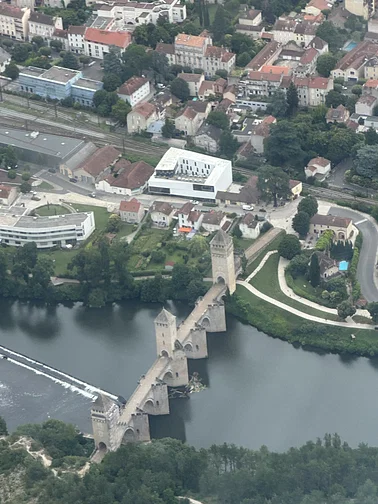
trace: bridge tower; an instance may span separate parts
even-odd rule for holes
[[[221,282],[225,283],[228,287],[230,294],[233,294],[236,288],[235,264],[234,261],[234,250],[232,238],[227,233],[222,230],[219,230],[210,243],[212,270],[213,283],[217,283]]]
[[[177,334],[176,317],[167,310],[163,308],[154,321],[157,347],[157,353],[158,357],[164,357],[169,358],[169,365],[167,371],[162,380],[170,386],[182,386],[187,384],[189,380],[187,361],[184,349],[177,338]]]
[[[95,447],[100,451],[106,452],[115,450],[118,448],[119,444],[117,423],[120,416],[120,410],[117,404],[105,395],[100,394],[92,405],[91,412],[92,425]]]

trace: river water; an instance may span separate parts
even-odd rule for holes
[[[154,437],[175,436],[199,448],[226,442],[257,449],[264,444],[273,450],[282,451],[291,446],[298,446],[327,432],[337,432],[353,446],[363,441],[376,446],[378,439],[378,361],[361,358],[349,358],[297,349],[287,343],[269,337],[229,316],[226,333],[208,335],[209,359],[189,362],[191,372],[198,371],[207,387],[203,392],[192,394],[189,399],[171,400],[171,415],[150,418],[151,432]],[[97,310],[86,309],[80,306],[47,308],[25,303],[0,300],[0,344],[48,364],[117,395],[127,397],[132,393],[141,374],[145,373],[155,358],[153,320],[162,307],[133,302]],[[37,422],[52,418],[71,422],[84,431],[90,432],[90,400],[45,378],[6,360],[0,360],[0,413],[6,420],[11,431],[19,424]],[[179,322],[188,312],[188,307],[170,304],[166,307],[177,315]]]

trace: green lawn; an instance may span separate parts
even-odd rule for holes
[[[120,230],[117,234],[117,238],[121,238],[127,236],[133,232],[134,230],[134,226],[133,224],[129,224],[122,222]]]
[[[102,232],[105,231],[106,226],[109,218],[111,214],[108,212],[106,207],[77,204],[76,203],[71,205],[79,212],[88,212],[93,211],[95,219],[96,231]]]
[[[54,186],[53,186],[47,182],[43,181],[40,185],[37,186],[38,189],[49,190],[54,189]]]
[[[244,303],[247,309],[243,314],[233,301],[228,304],[229,311],[254,326],[272,336],[294,343],[312,346],[339,353],[349,353],[359,355],[371,356],[378,355],[378,333],[373,330],[356,329],[333,326],[311,322],[290,313],[262,300],[254,295],[243,286],[237,285],[236,296]],[[351,334],[355,335],[355,339],[351,339]]]
[[[338,316],[315,309],[316,308],[309,307],[285,295],[280,288],[278,278],[278,268],[279,256],[278,253],[270,256],[264,266],[250,282],[254,286],[261,292],[302,312],[315,316],[332,320],[340,320]]]
[[[68,264],[72,259],[79,251],[80,249],[71,250],[65,249],[57,249],[59,250],[45,251],[41,251],[40,254],[45,255],[52,259],[54,263],[54,272],[56,276],[64,276],[66,273]]]
[[[45,205],[40,207],[36,209],[36,213],[40,216],[47,216],[62,215],[66,214],[71,213],[68,209],[60,205],[55,205],[49,204],[51,205]]]
[[[247,266],[245,276],[247,276],[257,268],[261,261],[265,256],[267,252],[274,250],[277,250],[278,246],[282,239],[285,234],[285,232],[284,232],[279,235],[261,252],[260,253],[255,260],[254,260]]]
[[[323,290],[320,286],[314,287],[310,284],[304,276],[300,276],[294,279],[292,276],[286,273],[285,275],[287,283],[293,290],[296,294],[300,296],[328,307],[332,307],[326,300],[322,299],[321,295]]]
[[[239,249],[245,250],[246,249],[253,244],[256,240],[254,239],[249,239],[233,237],[234,243],[234,248]]]

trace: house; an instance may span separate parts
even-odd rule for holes
[[[320,275],[323,280],[334,278],[341,275],[337,262],[326,254],[321,252],[315,252],[318,258],[319,265],[320,271]]]
[[[378,57],[376,56],[375,56],[371,58],[365,63],[364,70],[364,78],[367,79],[377,79],[378,77]]]
[[[352,222],[352,219],[348,218],[339,217],[328,215],[315,214],[310,220],[310,233],[319,236],[326,230],[332,230],[335,236],[335,240],[346,241],[350,239],[354,234]]]
[[[177,130],[188,136],[195,136],[200,128],[202,124],[207,117],[211,109],[211,104],[207,102],[195,101],[189,101],[186,106],[183,110],[175,119],[175,126]]]
[[[186,202],[177,212],[178,220],[178,226],[179,230],[183,228],[185,229],[189,229],[198,231],[201,226],[204,214],[198,211],[194,210],[194,204],[190,202]]]
[[[340,104],[338,107],[329,109],[326,115],[326,122],[329,123],[334,122],[341,123],[345,123],[348,121],[350,114],[347,108]]]
[[[162,157],[148,183],[148,191],[152,193],[178,196],[190,199],[195,199],[212,202],[215,202],[217,192],[226,190],[232,183],[232,165],[231,161],[191,151],[171,147]]]
[[[132,36],[130,32],[126,31],[108,31],[90,27],[85,30],[84,37],[84,53],[88,56],[99,59],[104,59],[104,55],[110,52],[111,47],[117,48],[120,53],[123,53],[132,40]]]
[[[303,21],[296,24],[294,32],[294,39],[296,42],[304,47],[308,46],[315,37],[316,36],[316,32],[320,24],[321,23],[315,23],[307,21]]]
[[[257,186],[258,178],[256,175],[252,175],[247,181],[243,187],[238,192],[226,191],[222,190],[218,191],[216,195],[216,199],[217,203],[223,203],[227,205],[234,204],[241,206],[245,204],[248,205],[254,205],[258,204],[261,198],[261,194]]]
[[[225,223],[227,219],[226,220],[226,215],[221,211],[210,211],[203,216],[202,223],[202,227],[207,231],[211,233],[220,230]]]
[[[250,239],[257,239],[260,234],[260,222],[254,218],[253,214],[249,213],[246,213],[239,224],[239,228],[242,234],[243,238]]]
[[[305,50],[305,51],[301,58],[300,58],[298,66],[294,69],[293,74],[298,77],[306,77],[310,75],[315,73],[317,60],[320,54],[315,48],[309,48]]]
[[[378,98],[378,79],[370,79],[363,85],[363,89],[362,93],[363,95],[368,94],[370,94]]]
[[[238,22],[235,26],[237,33],[241,33],[246,35],[254,39],[259,39],[265,30],[262,24],[262,11],[254,9],[248,9],[246,13],[238,18]]]
[[[23,41],[27,40],[29,26],[28,22],[31,11],[30,8],[20,8],[12,6],[5,2],[0,2],[0,35],[9,37],[13,39]]]
[[[227,82],[224,78],[219,78],[215,81],[203,81],[200,86],[198,92],[198,96],[202,101],[209,97],[217,95],[221,95],[225,98],[230,96],[224,96],[225,93],[234,91],[229,85],[227,88]],[[233,96],[233,101],[235,101],[235,93],[231,94],[231,99]]]
[[[325,103],[325,98],[329,91],[333,89],[333,78],[317,77],[294,77],[293,81],[295,86],[297,87],[299,102],[300,106],[309,106],[314,107],[321,105]]]
[[[355,108],[355,113],[359,114],[363,116],[372,116],[374,115],[373,111],[377,102],[377,98],[371,94],[361,95],[360,97],[356,103]]]
[[[142,193],[147,186],[148,181],[154,171],[153,167],[143,161],[139,161],[132,163],[125,159],[121,158],[115,164],[111,174],[106,174],[101,179],[96,182],[96,189],[109,193],[129,196]]]
[[[319,55],[329,52],[329,48],[328,43],[324,41],[324,40],[317,36],[315,36],[308,45],[309,49],[310,47],[316,49],[319,53]]]
[[[211,153],[216,153],[219,149],[219,142],[222,132],[220,129],[212,125],[206,124],[202,124],[194,138],[194,142],[195,146],[203,149]]]
[[[129,201],[120,201],[119,211],[120,215],[122,221],[129,223],[133,223],[139,224],[144,216],[144,208],[142,204],[135,198],[134,198]]]
[[[270,115],[262,120],[252,131],[252,133],[250,137],[250,141],[255,150],[258,154],[262,154],[264,151],[264,140],[270,136],[270,130],[271,126],[277,122],[275,117]]]
[[[245,89],[245,95],[271,96],[278,90],[279,90],[282,82],[283,76],[288,74],[289,70],[287,67],[283,67],[284,69],[279,73],[273,72],[253,71],[249,71],[247,76],[243,82],[246,82],[243,86]]]
[[[63,22],[61,17],[55,17],[47,15],[41,12],[31,12],[29,18],[28,25],[28,36],[29,40],[36,36],[42,37],[45,41],[51,39],[55,30],[56,29],[63,30]]]
[[[366,20],[368,20],[375,13],[376,9],[376,5],[375,0],[345,0],[345,9],[356,16],[361,17]],[[369,26],[369,32],[370,30],[370,25]]]
[[[175,211],[173,207],[169,203],[165,202],[158,202],[160,201],[154,203],[151,209],[150,214],[152,222],[157,226],[162,227],[168,227],[172,221]]]
[[[351,51],[347,52],[341,60],[339,60],[335,68],[331,72],[331,76],[334,78],[342,78],[346,81],[356,81],[364,75],[364,68],[367,61],[373,57],[378,55],[378,45],[369,41],[362,41],[355,46]]]
[[[13,203],[16,199],[18,195],[17,188],[14,186],[10,186],[2,184],[0,186],[0,204],[5,205],[12,205]]]
[[[299,197],[302,192],[303,188],[302,182],[294,179],[290,179],[289,182],[289,186],[291,194],[290,198],[292,199],[296,199]]]
[[[158,119],[158,113],[157,109],[153,104],[146,102],[141,102],[132,109],[127,116],[127,127],[128,133],[139,133],[147,129],[149,125]]]
[[[85,54],[85,44],[84,37],[86,29],[86,26],[69,26],[67,31],[68,39],[68,46],[70,51],[79,54]]]
[[[50,46],[53,40],[60,42],[62,45],[62,50],[68,51],[70,50],[69,46],[68,37],[68,30],[60,29],[55,29],[48,42]]]
[[[273,26],[272,31],[274,41],[284,44],[292,40],[295,40],[295,34],[294,34],[297,23],[294,19],[286,18],[282,17],[277,20]]]
[[[312,177],[316,177],[319,181],[323,181],[330,175],[331,169],[331,163],[328,159],[321,157],[317,157],[310,160],[304,170],[305,172],[306,178]]]
[[[205,79],[204,74],[188,73],[180,73],[176,76],[186,82],[187,82],[189,88],[190,96],[194,97],[198,96],[198,92],[201,85],[204,81]]]
[[[6,51],[2,48],[0,48],[0,73],[3,73],[5,70],[6,66],[10,63],[11,59],[11,55]]]
[[[124,83],[118,88],[117,93],[120,99],[126,101],[133,107],[140,102],[146,98],[151,92],[150,87],[150,83],[148,79],[143,77],[133,76]]]
[[[71,172],[67,174],[71,178],[73,177],[83,182],[94,184],[100,175],[110,170],[110,169],[122,154],[113,146],[105,146],[98,149],[88,158],[80,164]]]
[[[310,0],[307,4],[304,10],[305,13],[310,15],[317,16],[323,12],[321,11],[326,11],[331,9],[333,5],[331,1],[325,0]]]

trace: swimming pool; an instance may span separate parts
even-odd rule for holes
[[[347,51],[348,52],[355,48],[357,45],[357,43],[352,41],[351,41],[345,46],[344,46],[343,50]]]

